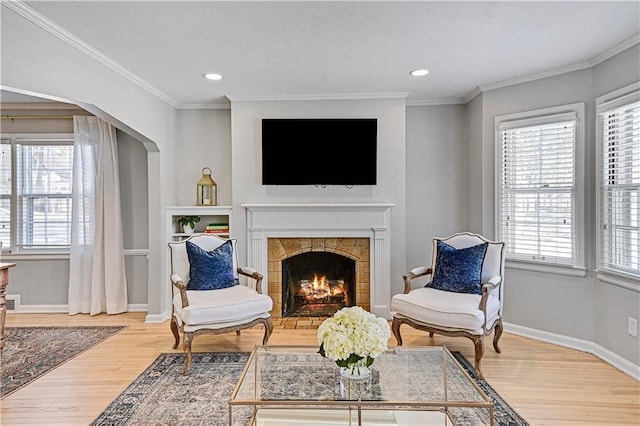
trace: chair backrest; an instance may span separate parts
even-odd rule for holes
[[[186,242],[189,241],[197,245],[207,251],[211,251],[228,241],[213,234],[197,234],[181,241],[168,243],[171,254],[170,274],[177,274],[187,283],[190,279],[189,274],[190,266],[188,256],[186,249]],[[231,239],[233,248],[233,263],[234,277],[238,278],[237,268],[238,269],[236,239]]]
[[[486,242],[488,243],[487,251],[484,259],[481,277],[481,282],[484,283],[493,276],[500,276],[504,282],[504,264],[505,266],[504,251],[505,243],[501,242],[491,241],[486,239],[480,235],[467,232],[457,233],[445,238],[433,238],[433,250],[431,266],[435,271],[437,252],[437,242],[441,241],[457,249],[461,249],[474,246]],[[503,297],[504,285],[500,285],[499,297],[502,303]]]

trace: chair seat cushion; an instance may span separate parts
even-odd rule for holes
[[[458,328],[466,330],[474,334],[483,335],[484,313],[479,309],[480,295],[445,291],[425,287],[415,289],[406,294],[398,294],[393,296],[391,303],[391,310],[393,314],[397,314],[425,323],[447,328]],[[487,305],[487,324],[489,328],[498,317],[500,306],[498,298],[493,295],[489,295]]]
[[[244,285],[235,286],[216,290],[186,290],[189,305],[183,309],[179,292],[174,297],[173,302],[177,315],[181,318],[182,322],[188,325],[197,325],[225,323],[241,321],[245,319],[250,320],[269,312],[273,305],[272,299],[268,296],[260,294]]]

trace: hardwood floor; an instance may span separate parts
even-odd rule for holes
[[[483,361],[485,378],[511,406],[532,425],[590,425],[601,424],[638,426],[640,422],[640,383],[594,356],[589,354],[505,333],[501,339],[502,354],[494,352],[489,338]],[[6,326],[128,325],[126,329],[59,367],[0,401],[0,425],[87,425],[148,366],[161,352],[181,352],[171,349],[173,339],[168,324],[144,324],[145,313],[131,313],[112,316],[102,315],[97,316],[56,314],[24,314],[8,313]],[[193,344],[194,352],[217,351],[248,351],[261,342],[262,328],[242,331],[239,337],[232,333],[226,335],[197,337]],[[468,359],[473,360],[473,344],[466,338],[432,337],[404,326],[402,330],[404,344],[408,346],[446,345],[452,350],[460,350]],[[277,326],[270,340],[270,344],[291,344],[316,345],[316,331],[313,324],[301,323],[297,329],[284,322]],[[397,344],[392,336],[390,345]]]

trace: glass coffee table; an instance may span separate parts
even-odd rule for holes
[[[275,426],[298,425],[365,425],[369,426],[388,425],[406,426],[449,425],[494,425],[493,403],[445,347],[393,347],[373,362],[371,376],[364,380],[343,379],[335,362],[319,355],[317,346],[258,346],[251,355],[229,401],[229,425]]]

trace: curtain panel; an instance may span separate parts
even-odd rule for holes
[[[114,314],[127,311],[127,284],[126,279],[117,151],[116,129],[105,121],[93,116],[74,116],[74,149],[71,244],[70,257],[70,270],[68,304],[69,314],[86,313],[94,315],[104,312]]]

